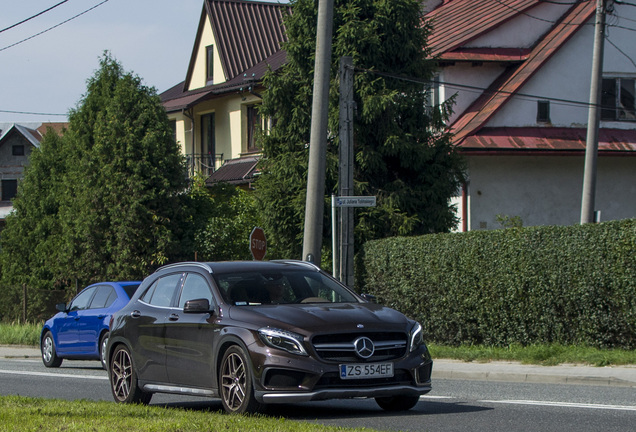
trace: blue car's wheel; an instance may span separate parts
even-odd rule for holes
[[[108,342],[109,336],[109,332],[105,332],[100,339],[99,346],[99,353],[100,359],[103,369],[108,370],[108,365],[106,357],[106,350]]]
[[[62,358],[58,357],[55,348],[55,344],[51,332],[47,331],[42,340],[41,347],[42,358],[43,362],[46,367],[59,367],[62,363]]]

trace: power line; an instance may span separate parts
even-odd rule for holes
[[[45,13],[67,2],[69,0],[64,0],[59,3],[49,8],[19,22],[3,29],[0,32],[1,33],[16,27],[37,17],[44,14]]]
[[[608,36],[607,37],[606,35],[605,40],[609,43],[620,53],[628,59],[635,68],[636,68],[636,62],[627,54],[614,43],[610,40]]]
[[[92,7],[64,21],[58,24],[40,32],[27,38],[7,46],[3,48],[0,48],[0,52],[8,49],[27,41],[32,39],[54,29],[89,12],[106,3],[111,0],[103,0],[103,1]]]
[[[29,112],[18,111],[6,110],[1,110],[0,108],[0,113],[18,114],[29,115],[35,115],[56,116],[67,116],[67,114],[49,113]]]
[[[572,100],[552,97],[500,90],[490,91],[486,88],[482,87],[444,81],[437,81],[434,83],[454,88],[463,89],[465,90],[484,93],[494,95],[501,94],[524,98],[528,98],[534,100],[539,99],[569,105],[584,107],[588,107],[590,106],[589,102]],[[414,83],[428,85],[432,84],[432,81],[409,77],[367,69],[355,67],[355,70],[375,74],[381,76]]]

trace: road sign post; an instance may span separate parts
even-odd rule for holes
[[[354,282],[353,269],[353,260],[349,255],[353,256],[353,242],[350,244],[343,244],[342,238],[353,238],[353,223],[347,225],[347,229],[351,231],[350,236],[346,233],[340,235],[341,243],[337,249],[335,231],[339,228],[335,216],[335,208],[340,207],[342,213],[342,208],[363,207],[376,207],[376,196],[343,196],[337,197],[332,194],[332,231],[334,235],[332,236],[333,266],[333,276],[337,278],[347,285],[352,287]],[[346,266],[341,265],[340,278],[336,274],[337,265],[336,261],[339,257],[341,261],[346,260]]]

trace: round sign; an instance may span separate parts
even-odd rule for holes
[[[250,235],[250,250],[252,255],[255,260],[263,260],[265,256],[267,246],[265,234],[262,228],[256,226],[252,231]]]

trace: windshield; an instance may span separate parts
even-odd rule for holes
[[[289,270],[276,272],[258,271],[236,273],[218,274],[214,275],[215,280],[226,302],[232,304],[240,306],[271,304],[316,303],[332,303],[359,302],[353,293],[329,277],[319,272],[307,271]]]

